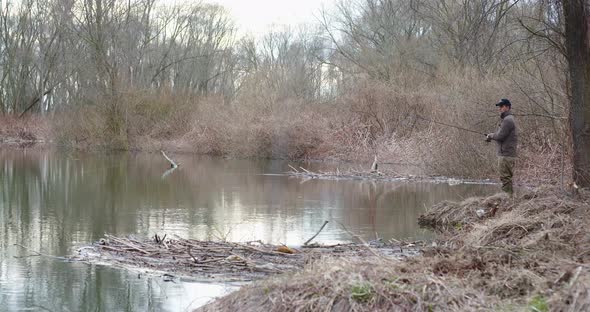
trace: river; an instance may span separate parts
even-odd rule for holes
[[[369,240],[378,236],[384,239],[429,239],[433,234],[418,228],[416,218],[429,206],[443,200],[456,200],[475,195],[488,194],[497,190],[497,186],[483,185],[452,185],[441,183],[304,180],[280,174],[290,170],[286,161],[258,160],[233,160],[191,155],[172,155],[181,167],[170,171],[167,161],[158,153],[87,153],[62,151],[48,148],[22,148],[0,147],[0,311],[190,311],[211,299],[237,289],[239,285],[230,283],[178,281],[168,282],[160,276],[102,266],[68,262],[45,255],[60,257],[71,255],[81,246],[97,241],[106,233],[121,236],[179,235],[186,238],[239,241],[259,240],[296,246],[301,244],[315,233],[326,220],[331,221],[315,240],[322,243],[347,242],[353,240],[350,231]],[[313,163],[304,165],[313,168],[334,169],[337,164]]]

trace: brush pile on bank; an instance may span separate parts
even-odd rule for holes
[[[441,240],[424,250],[424,254],[404,261],[392,261],[379,258],[351,259],[340,258],[312,263],[301,272],[282,276],[246,287],[205,307],[200,311],[232,311],[244,306],[249,311],[472,311],[590,311],[590,229],[586,226],[590,221],[590,191],[583,191],[572,196],[551,188],[540,188],[532,191],[526,191],[512,198],[501,195],[466,200],[461,203],[446,202],[435,206],[419,220],[421,224],[431,226],[441,234]]]
[[[371,254],[378,254],[388,259],[417,255],[417,247],[403,248],[398,245],[380,243],[371,248],[360,244],[340,244],[328,246],[310,245],[296,249],[281,245],[266,244],[259,241],[243,243],[216,241],[203,241],[178,237],[168,238],[156,235],[151,239],[143,239],[128,238],[106,235],[103,239],[91,246],[82,247],[70,260],[101,264],[114,265],[129,269],[147,270],[155,273],[162,272],[169,276],[201,279],[231,281],[246,281],[259,279],[278,274],[302,270],[305,264],[323,257],[364,258]]]

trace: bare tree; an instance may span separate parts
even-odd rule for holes
[[[267,99],[266,104],[270,105],[290,99],[296,99],[307,103],[320,99],[323,84],[321,55],[324,49],[322,38],[313,34],[314,30],[302,28],[296,31],[290,28],[279,28],[268,33],[257,43],[254,39],[242,40],[240,50],[241,62],[241,70],[247,74],[242,79],[242,83],[249,86],[263,89]]]
[[[590,40],[590,31],[589,27],[590,23],[590,2],[587,0],[563,0],[563,7],[565,19],[565,31],[567,43],[567,57],[569,64],[571,87],[570,125],[571,129],[573,148],[573,174],[575,182],[582,187],[586,187],[590,186]]]

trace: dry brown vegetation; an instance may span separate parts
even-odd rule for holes
[[[589,222],[590,194],[586,189],[574,197],[552,188],[542,188],[524,192],[513,199],[500,195],[476,199],[469,199],[461,203],[441,203],[421,218],[421,223],[433,225],[442,235],[436,247],[425,248],[423,255],[401,262],[393,262],[377,258],[358,260],[328,258],[308,265],[304,271],[247,286],[199,310],[202,311],[231,311],[242,308],[252,311],[513,311],[587,311],[590,307],[588,299],[590,295],[590,233],[585,225]],[[479,218],[477,210],[482,210],[486,213]]]
[[[41,117],[26,117],[22,119],[11,116],[0,116],[0,143],[29,144],[47,140],[52,138],[51,127],[48,119]]]
[[[118,100],[118,110],[109,110],[107,105],[85,106],[62,113],[56,117],[55,132],[59,142],[81,148],[104,147],[152,151],[160,149],[237,157],[262,157],[296,159],[317,159],[364,162],[370,163],[376,154],[380,163],[395,163],[416,164],[422,167],[421,171],[430,174],[479,178],[493,176],[495,171],[495,145],[485,143],[480,135],[424,121],[419,116],[483,132],[495,131],[498,119],[494,104],[498,92],[485,93],[478,90],[505,89],[514,92],[508,80],[498,79],[473,89],[464,78],[456,78],[437,87],[405,88],[394,84],[371,81],[362,82],[339,98],[321,103],[306,103],[301,100],[286,100],[264,105],[266,94],[242,98],[231,104],[224,103],[221,98],[184,95],[168,92],[128,92]],[[560,146],[560,136],[565,136],[563,120],[524,116],[535,107],[528,107],[524,98],[514,97],[515,109],[521,133],[519,172],[517,175],[521,183],[543,180],[556,183],[562,171],[569,172],[569,152]]]

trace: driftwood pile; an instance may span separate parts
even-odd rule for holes
[[[370,247],[364,244],[341,244],[328,246],[308,245],[298,249],[292,248],[282,245],[265,244],[259,241],[242,243],[228,242],[204,241],[176,237],[172,238],[161,237],[156,235],[151,239],[142,240],[105,235],[104,238],[90,246],[80,248],[77,255],[71,257],[69,260],[120,266],[129,269],[138,269],[164,273],[175,276],[202,279],[211,279],[229,281],[245,281],[263,278],[270,275],[301,270],[305,264],[316,259],[333,256],[344,257],[354,257],[379,256],[391,259],[417,254],[417,248],[411,245],[407,248],[389,244],[380,244],[374,247]]]
[[[291,171],[285,173],[286,175],[294,177],[301,178],[303,183],[313,179],[328,180],[363,180],[389,182],[401,182],[399,181],[412,182],[447,183],[451,185],[462,184],[498,184],[488,179],[482,180],[459,179],[441,176],[426,176],[402,175],[395,172],[383,172],[375,170],[365,171],[359,171],[351,169],[345,171],[340,171],[337,167],[336,171],[321,171],[315,172],[302,167],[298,169],[290,165]]]
[[[375,170],[370,172],[358,171],[352,169],[342,172],[338,168],[333,172],[325,172],[323,171],[315,172],[302,167],[296,168],[288,164],[292,171],[285,173],[290,176],[299,177],[307,180],[310,179],[321,179],[338,180],[342,179],[353,180],[381,180],[395,178],[392,176],[388,176],[381,172]],[[397,178],[401,179],[403,178],[396,175]]]

